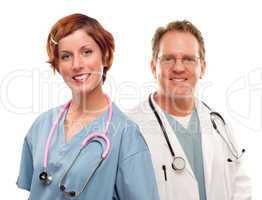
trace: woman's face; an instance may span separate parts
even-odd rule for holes
[[[91,92],[95,90],[101,90],[103,70],[102,54],[100,49],[98,45],[83,29],[80,29],[67,36],[61,39],[58,44],[58,64],[59,72],[63,78],[65,82],[71,89],[74,94],[86,94]]]

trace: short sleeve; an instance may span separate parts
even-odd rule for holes
[[[117,174],[116,187],[118,199],[123,200],[148,200],[146,199],[155,200],[159,200],[159,198],[157,186],[153,167],[150,153],[143,137],[137,126],[131,122],[123,135],[121,145],[121,151],[118,169]]]
[[[33,164],[32,153],[30,147],[28,143],[27,138],[25,138],[23,146],[21,159],[20,166],[19,177],[18,175],[17,183],[16,183],[19,188],[24,189],[30,191],[33,174]]]
[[[118,172],[117,177],[117,188],[119,199],[130,200],[143,200],[147,199],[154,200],[158,200],[159,198],[153,169],[151,160],[150,155],[148,151],[143,151],[131,156],[124,161],[121,165]]]

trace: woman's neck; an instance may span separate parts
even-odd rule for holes
[[[69,108],[69,112],[75,116],[75,117],[79,116],[79,117],[84,115],[87,116],[92,116],[94,117],[98,115],[106,110],[108,106],[108,103],[105,94],[101,91],[103,90],[98,90],[94,91],[90,92],[92,93],[84,94],[73,94],[72,96],[72,100]]]
[[[108,108],[108,103],[105,94],[103,94],[102,89],[97,91],[92,91],[92,92],[84,95],[74,94],[72,96],[72,100],[64,122],[65,141],[67,142],[73,138],[75,134],[76,134],[87,124],[91,122],[96,118]]]

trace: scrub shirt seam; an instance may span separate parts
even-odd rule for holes
[[[26,142],[29,149],[30,154],[32,161],[32,167],[34,171],[34,163],[33,150],[32,144],[29,142],[27,138],[26,137]]]
[[[137,155],[138,154],[146,152],[148,152],[148,149],[147,149],[133,153],[130,155],[129,155],[120,162],[123,163],[127,160]]]
[[[30,151],[32,157],[32,145],[29,141],[28,137],[25,137],[25,141],[27,146]]]

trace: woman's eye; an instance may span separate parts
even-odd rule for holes
[[[89,49],[90,50],[86,50],[82,53],[85,55],[90,55],[93,51]]]
[[[61,54],[61,59],[64,60],[68,60],[70,57],[70,55],[66,54],[62,55]]]

